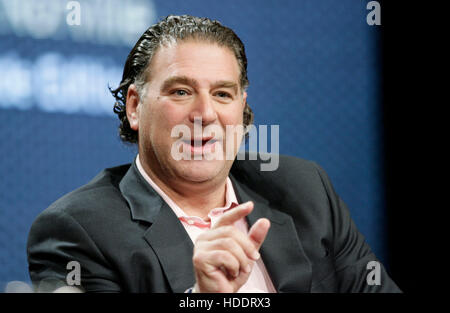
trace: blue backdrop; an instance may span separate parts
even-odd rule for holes
[[[121,144],[117,132],[118,122],[112,111],[114,100],[108,93],[107,85],[116,86],[120,80],[124,62],[132,46],[146,28],[162,17],[171,14],[188,14],[213,18],[234,29],[246,45],[250,83],[248,100],[255,113],[256,124],[278,124],[280,128],[280,152],[316,161],[327,171],[337,191],[348,205],[355,222],[379,258],[386,263],[386,228],[382,148],[380,46],[379,27],[366,25],[367,1],[354,0],[336,1],[327,0],[239,1],[175,0],[81,1],[81,25],[68,25],[66,19],[71,10],[66,7],[68,1],[0,0],[0,199],[0,292],[7,282],[14,280],[29,282],[26,258],[26,241],[30,226],[37,215],[59,197],[88,181],[103,168],[130,162],[137,150]]]

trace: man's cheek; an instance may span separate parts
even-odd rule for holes
[[[224,142],[224,147],[226,156],[226,160],[234,160],[235,157],[239,149],[243,136],[244,132],[244,128],[243,125],[227,125],[226,128],[226,134],[225,139],[226,137],[226,142]]]

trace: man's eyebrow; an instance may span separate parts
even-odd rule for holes
[[[238,91],[238,85],[236,82],[230,81],[217,81],[213,84],[214,88],[232,88],[236,94]]]
[[[195,87],[198,86],[198,82],[195,80],[186,76],[174,76],[169,78],[164,81],[161,87],[161,91],[167,90],[169,88],[173,85],[176,84],[181,84],[190,85]]]
[[[176,84],[182,84],[189,85],[194,87],[198,87],[198,82],[194,79],[190,78],[186,76],[174,76],[169,78],[164,81],[161,87],[161,91],[167,90],[169,88],[173,85]],[[213,83],[213,88],[232,88],[236,94],[238,91],[238,85],[237,83],[232,81],[221,80]]]

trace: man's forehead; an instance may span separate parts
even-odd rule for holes
[[[189,74],[198,69],[210,69],[217,72],[216,76],[213,83],[217,84],[220,82],[235,83],[239,82],[240,71],[238,62],[232,50],[226,46],[223,46],[216,43],[200,40],[185,40],[181,41],[166,43],[160,46],[155,52],[147,69],[147,73],[150,74],[150,78],[159,72],[165,72],[165,79],[173,77],[180,81],[184,79],[187,82],[193,83],[195,77]]]

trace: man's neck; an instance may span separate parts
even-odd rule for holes
[[[189,196],[181,195],[175,192],[171,194],[165,191],[168,196],[189,216],[198,216],[208,221],[208,214],[213,208],[225,206],[226,200],[225,201],[226,193],[226,182],[224,182],[223,185],[213,191],[204,192],[203,194],[196,193]]]
[[[144,171],[157,186],[189,216],[197,216],[206,219],[208,219],[207,215],[213,208],[222,207],[226,204],[226,178],[219,180],[198,183],[190,182],[184,182],[177,179],[172,180],[169,178],[166,180],[162,179],[148,166],[140,158],[140,163]]]

